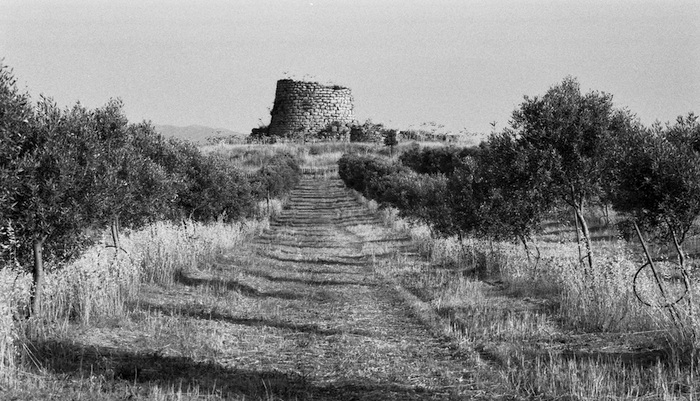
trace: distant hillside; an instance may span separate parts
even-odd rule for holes
[[[169,125],[155,125],[156,131],[167,137],[174,137],[180,139],[187,140],[199,144],[206,144],[209,137],[225,137],[234,136],[240,138],[242,140],[248,135],[238,132],[221,128],[214,128],[197,125],[192,125],[184,127],[181,127]]]

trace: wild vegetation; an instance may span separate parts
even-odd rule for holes
[[[256,197],[269,201],[272,196],[279,197],[297,182],[301,174],[297,160],[290,156],[278,155],[268,160],[250,181],[228,160],[215,154],[204,154],[195,146],[173,139],[167,140],[157,134],[149,123],[130,124],[124,115],[120,100],[111,100],[105,107],[90,110],[77,103],[73,108],[61,109],[50,99],[43,97],[34,107],[27,95],[18,91],[11,71],[2,65],[0,76],[3,127],[0,131],[3,149],[0,159],[0,174],[4,180],[0,195],[0,239],[4,245],[0,256],[4,262],[22,264],[31,259],[34,264],[31,313],[39,313],[44,271],[43,264],[46,259],[59,263],[71,260],[90,242],[86,232],[111,226],[113,246],[119,248],[120,228],[137,229],[161,220],[232,221],[254,214]]]
[[[0,326],[0,390],[14,399],[341,399],[346,398],[413,399],[481,396],[486,399],[692,399],[697,397],[698,301],[694,270],[697,253],[697,216],[700,211],[700,122],[692,113],[665,125],[642,126],[630,112],[614,108],[610,94],[582,91],[570,77],[540,96],[526,99],[514,113],[511,127],[491,134],[478,148],[410,143],[411,135],[368,122],[356,128],[355,135],[372,135],[371,142],[344,142],[193,145],[160,137],[149,123],[129,124],[117,99],[93,111],[79,104],[64,110],[45,97],[36,104],[16,87],[11,71],[4,66],[0,71]],[[337,176],[358,193],[356,200],[337,182]],[[432,345],[446,334],[450,344]]]
[[[129,123],[123,113],[121,100],[111,100],[103,107],[91,110],[79,104],[64,110],[44,96],[34,105],[28,95],[19,91],[11,69],[0,65],[0,178],[0,242],[2,337],[0,341],[0,376],[7,378],[12,374],[22,342],[46,338],[56,325],[71,322],[89,324],[92,319],[123,315],[127,304],[134,301],[140,283],[171,283],[183,268],[202,263],[256,232],[270,214],[279,212],[279,201],[301,178],[299,160],[287,153],[278,153],[262,161],[261,167],[248,177],[228,159],[218,154],[207,154],[187,142],[162,138],[149,123]],[[108,242],[102,235],[106,228],[109,234]]]
[[[396,161],[348,153],[339,160],[339,173],[345,184],[385,207],[398,208],[398,216],[429,226],[432,239],[419,235],[423,250],[432,262],[424,266],[397,261],[386,266],[386,273],[400,280],[451,322],[451,331],[504,366],[504,374],[513,387],[532,396],[558,397],[574,395],[583,399],[653,397],[694,397],[698,391],[696,376],[699,321],[697,317],[697,291],[684,242],[697,234],[700,153],[695,146],[700,136],[700,122],[692,113],[664,126],[658,123],[650,128],[643,127],[628,111],[615,109],[608,94],[596,92],[582,93],[575,79],[569,77],[540,97],[527,98],[513,114],[512,127],[492,134],[476,149],[410,149]],[[576,239],[572,244],[553,229],[569,211]],[[580,349],[579,336],[619,351],[607,353],[599,349]],[[527,301],[526,306],[505,300],[513,296]],[[613,341],[614,332],[626,336],[624,341]],[[509,243],[513,239],[521,243],[524,252]],[[611,206],[616,224],[608,226]],[[604,221],[589,222],[597,215],[605,216]]]

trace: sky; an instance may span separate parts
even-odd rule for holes
[[[0,0],[0,59],[13,70],[21,89],[27,90],[36,100],[40,94],[52,97],[59,105],[67,107],[78,101],[89,108],[100,107],[111,98],[121,98],[129,121],[183,126],[202,125],[247,133],[261,123],[269,123],[277,79],[288,78],[341,85],[352,89],[356,118],[362,122],[368,119],[399,130],[434,121],[455,132],[486,133],[507,126],[512,113],[527,96],[541,95],[569,75],[577,78],[584,92],[595,90],[610,93],[616,106],[630,109],[646,124],[670,121],[691,111],[700,113],[700,0],[215,0]]]

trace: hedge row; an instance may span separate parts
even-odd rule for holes
[[[112,100],[105,106],[95,109],[88,109],[79,104],[62,110],[50,99],[42,97],[39,102],[33,103],[27,94],[18,90],[12,73],[6,66],[0,65],[0,219],[0,261],[25,264],[36,257],[36,245],[42,249],[42,256],[60,261],[75,257],[86,243],[86,233],[111,226],[118,231],[120,227],[136,228],[162,219],[178,221],[186,217],[200,221],[222,220],[229,221],[252,215],[258,199],[280,196],[296,184],[301,174],[298,160],[288,155],[277,155],[252,177],[247,177],[236,168],[232,161],[220,155],[203,153],[191,143],[164,138],[147,122],[135,124],[129,122],[124,114],[121,100]]]
[[[427,224],[439,233],[453,233],[452,224],[450,220],[447,200],[448,186],[448,179],[442,175],[432,175],[419,174],[398,163],[374,157],[349,154],[344,154],[339,161],[339,175],[347,186],[356,190],[368,198],[375,200],[383,206],[391,206],[397,208],[401,216],[417,220]]]
[[[542,221],[550,210],[568,208],[575,217],[585,250],[584,257],[589,268],[594,267],[593,244],[587,216],[592,206],[611,206],[625,222],[642,228],[646,233],[675,245],[681,266],[686,256],[681,247],[687,238],[700,232],[697,223],[700,211],[700,118],[693,113],[678,117],[675,122],[644,127],[630,111],[613,107],[611,94],[597,92],[581,93],[579,83],[569,76],[562,83],[553,87],[542,97],[527,98],[514,112],[510,127],[494,133],[476,149],[441,148],[429,149],[411,148],[399,157],[401,164],[346,154],[340,161],[340,175],[347,185],[380,202],[399,208],[403,214],[425,221],[438,232],[446,235],[467,233],[497,238],[517,238],[524,242],[540,229]]]
[[[462,166],[464,158],[478,155],[478,148],[447,146],[422,148],[415,142],[411,147],[402,153],[399,158],[400,162],[404,165],[421,174],[436,174],[440,173],[448,175],[452,174],[458,167]]]
[[[301,179],[302,173],[300,165],[300,160],[296,157],[288,153],[282,153],[272,156],[251,178],[251,183],[253,191],[257,198],[271,200],[269,199],[283,196],[296,186]]]

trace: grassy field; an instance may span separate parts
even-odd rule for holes
[[[527,257],[521,245],[472,239],[434,239],[427,228],[396,218],[396,211],[377,208],[377,204],[340,187],[334,164],[343,152],[389,153],[387,148],[370,145],[328,144],[218,145],[204,149],[234,158],[242,169],[254,171],[276,152],[287,152],[302,158],[307,178],[285,203],[276,201],[268,217],[229,225],[189,223],[185,225],[158,223],[138,232],[124,233],[122,253],[97,245],[70,266],[49,273],[43,314],[28,321],[19,318],[26,306],[30,277],[11,266],[0,269],[0,399],[27,400],[147,399],[151,400],[252,399],[280,400],[325,399],[611,399],[686,400],[700,397],[695,355],[700,322],[683,304],[674,318],[665,309],[643,306],[632,293],[631,279],[642,260],[636,246],[619,239],[613,228],[595,227],[595,270],[583,273],[572,229],[566,222],[552,222],[537,239],[541,258]],[[648,274],[641,276],[639,291],[645,300],[661,299]],[[672,295],[681,291],[668,261],[666,285]],[[697,288],[693,288],[693,307],[697,310]],[[667,250],[660,246],[653,251],[662,256]]]
[[[696,399],[700,393],[700,384],[697,380],[696,332],[700,329],[700,320],[682,305],[675,322],[666,308],[648,307],[639,302],[632,292],[632,277],[642,262],[634,247],[621,240],[598,242],[595,271],[586,274],[578,261],[578,250],[574,242],[548,233],[539,239],[540,261],[528,260],[522,246],[508,243],[491,243],[479,240],[433,239],[425,228],[416,227],[389,216],[388,225],[405,232],[407,249],[414,249],[421,257],[399,252],[393,259],[378,264],[378,270],[393,279],[442,318],[442,326],[466,348],[475,350],[496,369],[502,381],[512,392],[537,399]],[[662,300],[650,276],[640,279],[639,292],[647,300]],[[667,293],[679,295],[683,286],[673,281],[665,281]],[[693,308],[697,310],[697,288],[693,288]]]
[[[174,227],[159,225],[142,233],[135,233],[124,243],[132,258],[141,253],[141,264],[151,266],[139,278],[136,292],[119,303],[123,308],[85,318],[67,317],[46,318],[29,333],[14,343],[24,349],[10,380],[5,381],[3,392],[9,399],[204,399],[329,400],[362,399],[388,400],[452,399],[480,394],[470,380],[464,380],[464,360],[456,357],[446,343],[417,321],[394,289],[371,268],[378,255],[365,252],[362,237],[351,230],[368,226],[380,229],[378,217],[372,215],[335,179],[330,181],[308,176],[291,196],[286,209],[267,226],[208,226]],[[103,290],[92,288],[95,295]]]

